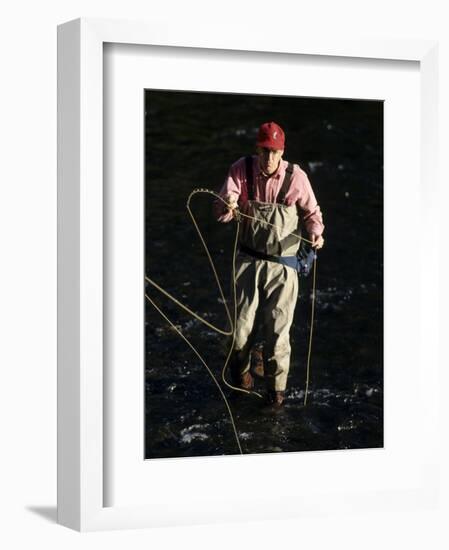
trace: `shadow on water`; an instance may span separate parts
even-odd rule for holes
[[[226,389],[245,453],[383,447],[383,103],[378,101],[344,100],[147,91],[146,96],[146,138],[145,237],[146,273],[189,307],[214,324],[227,329],[225,311],[199,239],[185,209],[186,198],[194,188],[220,189],[232,161],[252,152],[258,124],[273,119],[285,128],[287,140],[284,158],[297,163],[307,172],[324,214],[326,246],[319,253],[311,378],[307,406],[303,407],[306,372],[311,280],[301,279],[301,290],[291,334],[292,356],[285,407],[279,415],[267,414],[257,398],[237,395]],[[238,452],[228,413],[214,383],[196,356],[147,301],[145,307],[145,445],[147,458],[233,454]],[[202,354],[216,377],[220,379],[229,341],[186,314],[151,288],[146,289],[156,303]],[[212,217],[212,196],[196,195],[191,203],[213,257],[226,294],[230,299],[231,277],[231,255],[235,224],[219,225]]]

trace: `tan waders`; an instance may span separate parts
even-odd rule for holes
[[[263,349],[264,375],[268,392],[282,392],[286,388],[291,352],[289,334],[293,319],[298,292],[298,274],[296,269],[273,261],[277,257],[295,256],[299,246],[299,239],[291,234],[297,232],[299,219],[296,206],[273,203],[264,203],[250,200],[241,207],[242,212],[257,219],[242,218],[240,241],[240,249],[236,263],[237,311],[236,335],[234,352],[230,364],[232,379],[241,386],[250,390],[248,376],[250,365],[250,353],[257,333],[256,312],[263,329],[264,345]],[[261,259],[270,255],[272,260]]]

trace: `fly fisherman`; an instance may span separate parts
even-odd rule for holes
[[[285,136],[280,126],[273,122],[266,122],[259,127],[256,145],[256,155],[240,158],[231,167],[219,195],[231,206],[227,207],[219,200],[216,205],[216,216],[219,222],[230,222],[239,212],[257,219],[241,218],[239,252],[236,261],[236,280],[237,318],[234,350],[229,362],[232,385],[251,391],[254,383],[250,370],[251,350],[257,330],[255,314],[259,313],[263,328],[264,345],[263,350],[264,376],[270,404],[276,408],[282,406],[290,363],[291,351],[289,333],[292,324],[298,292],[298,272],[296,266],[296,256],[301,242],[292,233],[298,234],[301,221],[314,248],[319,249],[325,244],[322,235],[324,227],[320,209],[307,176],[298,166],[283,160]]]

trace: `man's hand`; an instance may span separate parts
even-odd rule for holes
[[[223,197],[224,201],[227,203],[226,206],[228,212],[232,214],[233,218],[237,219],[238,213],[237,211],[238,207],[238,202],[235,196],[231,195],[227,195]]]
[[[227,207],[228,211],[232,211],[237,208],[238,205],[237,200],[234,195],[227,195],[223,197],[223,200],[227,203],[226,205],[226,209]]]
[[[324,243],[324,239],[321,235],[317,235],[312,233],[311,235],[310,233],[310,240],[312,243],[312,247],[317,249],[321,249],[323,247]]]

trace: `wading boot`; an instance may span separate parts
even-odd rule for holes
[[[253,389],[254,384],[254,380],[252,376],[249,371],[242,375],[241,374],[239,387],[241,388],[249,391]]]
[[[236,387],[249,391],[253,389],[254,385],[254,380],[250,372],[248,371],[243,374],[239,372],[237,364],[232,364],[230,368],[231,384]]]
[[[269,391],[268,394],[268,401],[270,406],[275,409],[278,409],[282,407],[284,400],[284,396],[285,392],[283,391]]]

